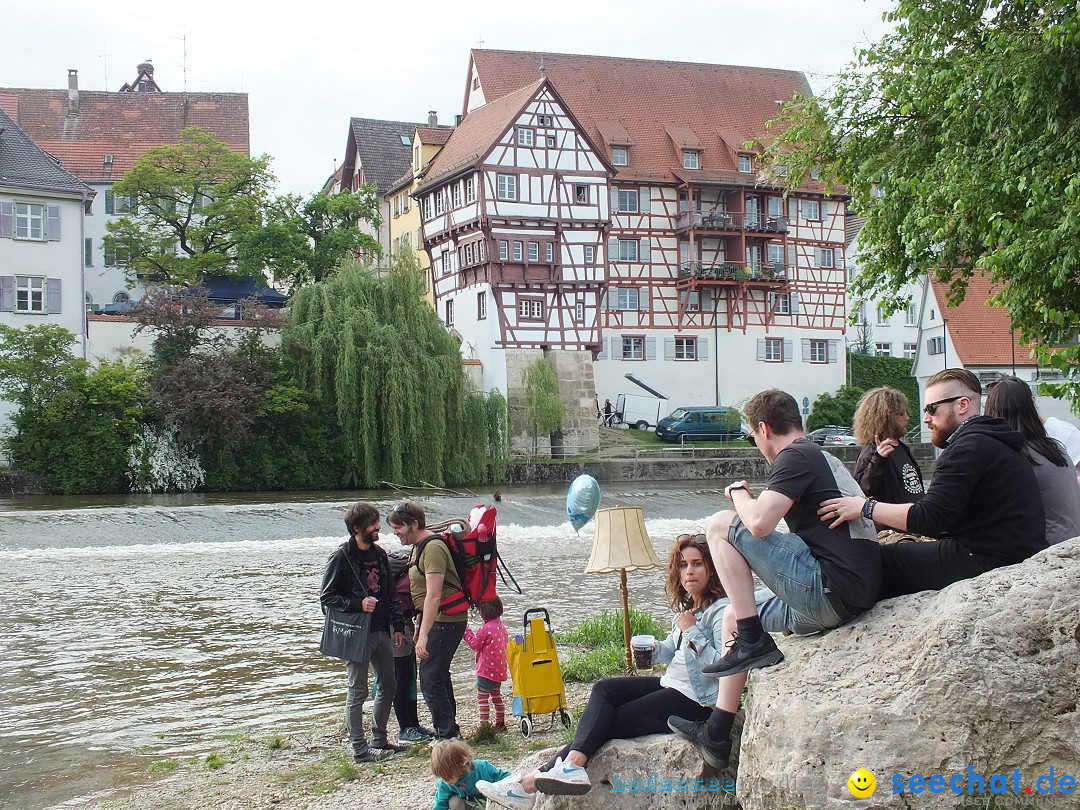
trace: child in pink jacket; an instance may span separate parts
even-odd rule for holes
[[[489,699],[495,710],[495,730],[506,731],[504,706],[501,690],[502,682],[508,679],[508,667],[506,654],[508,635],[505,627],[500,618],[503,612],[503,605],[499,597],[495,596],[492,600],[481,603],[476,607],[485,623],[476,633],[469,627],[465,632],[464,639],[470,648],[476,652],[477,696],[480,724],[490,723]]]

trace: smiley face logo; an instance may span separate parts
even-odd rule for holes
[[[849,777],[847,784],[850,792],[855,798],[867,798],[873,795],[876,789],[876,780],[873,774],[864,768],[860,768],[852,773]]]

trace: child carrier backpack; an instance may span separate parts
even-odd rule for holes
[[[416,612],[412,599],[408,574],[409,564],[409,553],[404,551],[387,551],[391,574],[403,613],[407,616]]]
[[[521,590],[505,563],[498,554],[495,525],[497,510],[492,506],[478,505],[472,509],[465,527],[459,522],[453,522],[442,531],[422,541],[417,548],[415,557],[417,569],[422,576],[419,560],[427,543],[436,538],[442,540],[448,548],[461,586],[457,591],[443,598],[440,603],[440,613],[451,615],[461,613],[496,596],[496,573],[507,587],[520,594]]]

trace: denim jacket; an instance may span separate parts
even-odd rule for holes
[[[722,622],[724,610],[728,603],[726,598],[707,607],[697,619],[697,623],[682,634],[681,646],[684,651],[689,680],[700,704],[709,707],[714,705],[717,699],[719,680],[702,675],[702,668],[718,660],[724,653],[722,638]],[[672,624],[672,633],[659,643],[654,659],[659,663],[671,662],[677,649],[675,641],[677,615]]]

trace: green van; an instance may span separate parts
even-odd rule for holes
[[[745,432],[742,428],[739,412],[722,406],[710,407],[685,407],[676,409],[668,416],[660,420],[656,428],[656,435],[663,440],[672,442],[693,441],[713,441],[745,438]]]

